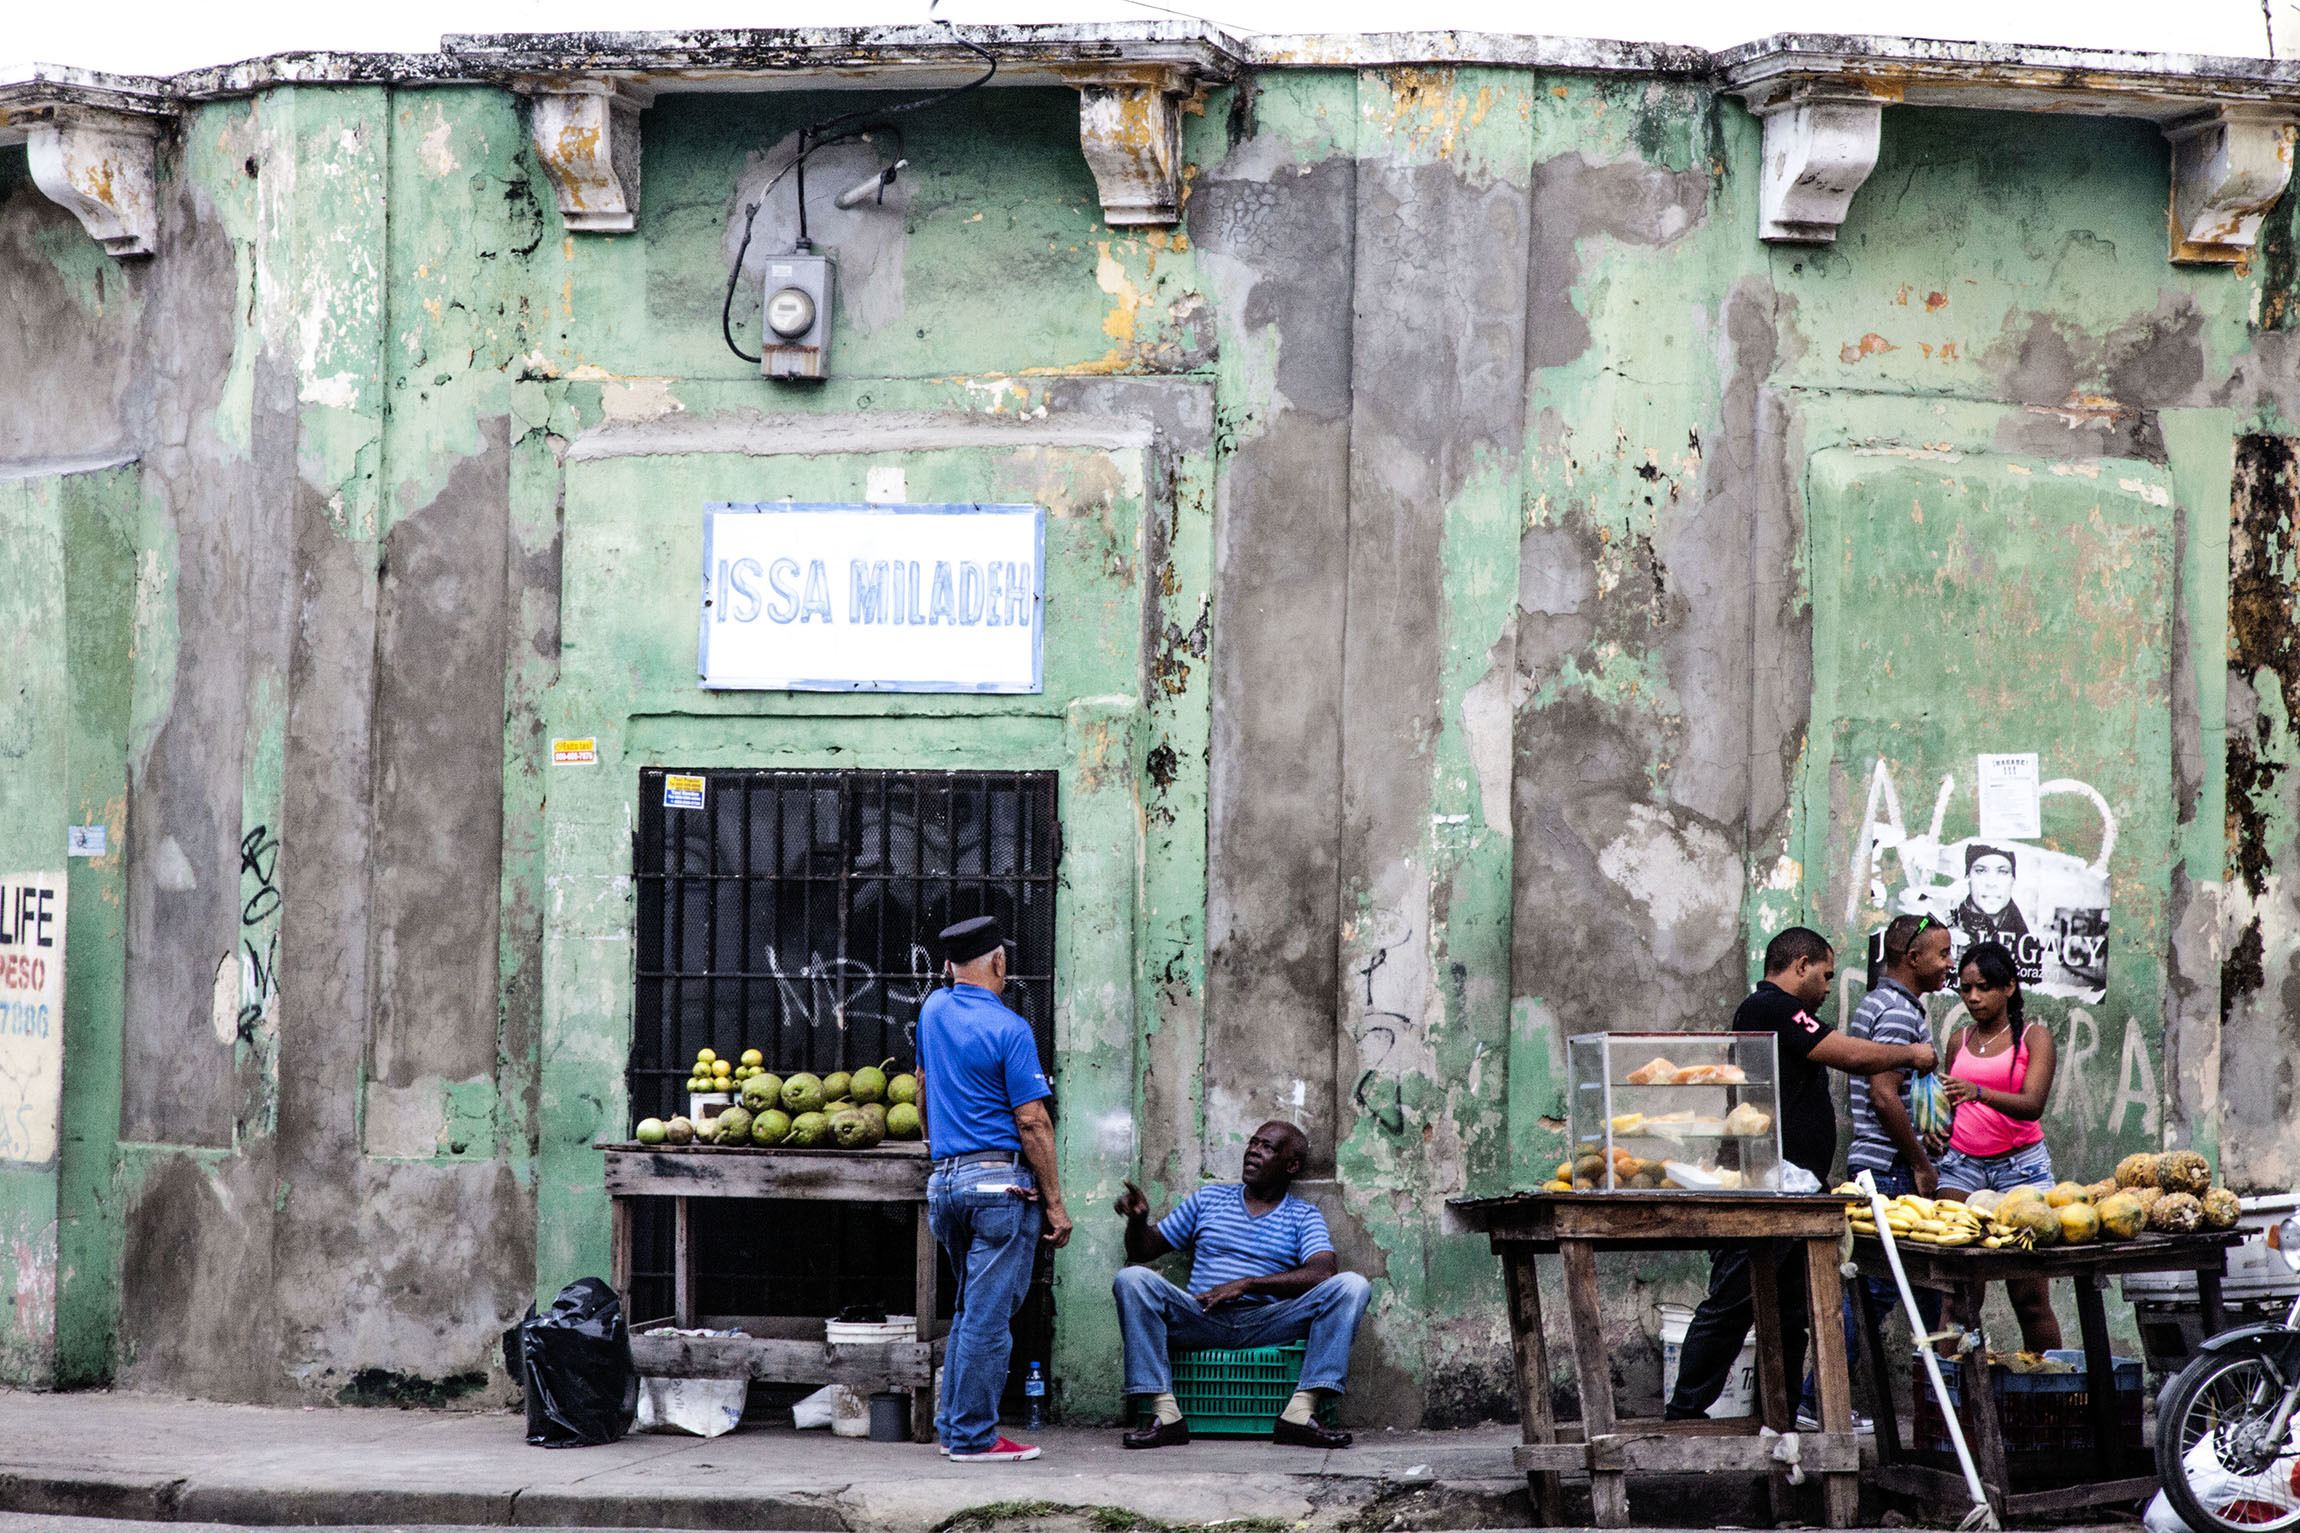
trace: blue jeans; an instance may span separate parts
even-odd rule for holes
[[[2054,1185],[2054,1172],[2048,1147],[2042,1140],[1995,1156],[1977,1157],[1949,1148],[1937,1160],[1941,1191],[1955,1190],[1970,1193],[1982,1190],[2008,1192],[2024,1187],[2048,1189]]]
[[[1007,1189],[1036,1186],[1033,1175],[1017,1158],[1015,1165],[987,1162],[931,1171],[927,1189],[928,1225],[938,1244],[949,1254],[959,1282],[944,1364],[936,1427],[940,1441],[954,1453],[988,1450],[998,1438],[998,1410],[1012,1351],[1011,1320],[1025,1297],[1032,1273],[1042,1221],[1039,1205]]]
[[[1890,1279],[1863,1278],[1872,1310],[1883,1330],[1891,1314],[1900,1309],[1898,1286]],[[1916,1192],[1914,1179],[1903,1164],[1888,1171],[1871,1171],[1878,1192],[1887,1199]],[[1857,1365],[1862,1356],[1853,1295],[1847,1291],[1842,1308],[1846,1353],[1849,1364]],[[1919,1311],[1927,1331],[1938,1330],[1944,1294],[1932,1288],[1913,1288]],[[1804,1381],[1800,1410],[1818,1416],[1817,1379],[1808,1371]],[[1878,1390],[1879,1399],[1885,1398],[1881,1386]]]
[[[1173,1390],[1169,1350],[1254,1348],[1306,1339],[1308,1346],[1297,1388],[1344,1392],[1353,1338],[1370,1298],[1369,1280],[1354,1272],[1337,1273],[1296,1298],[1227,1305],[1212,1313],[1204,1311],[1196,1298],[1145,1266],[1121,1267],[1113,1282],[1124,1347],[1124,1392],[1129,1395],[1156,1395]]]

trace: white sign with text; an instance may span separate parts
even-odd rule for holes
[[[1037,693],[1043,685],[1044,511],[1036,505],[776,504],[713,505],[706,508],[700,654],[701,685],[711,689]]]
[[[54,1161],[58,1152],[64,1034],[66,876],[60,871],[0,875],[0,1161],[42,1164]]]

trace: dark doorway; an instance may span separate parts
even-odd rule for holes
[[[954,920],[996,914],[1016,943],[1005,1001],[1028,1021],[1052,1079],[1055,882],[1060,852],[1054,773],[642,769],[633,869],[637,903],[634,1030],[627,1080],[633,1117],[683,1112],[688,1068],[704,1046],[731,1057],[757,1047],[775,1072],[851,1070],[892,1057],[896,1071],[911,1067],[918,1007],[939,983],[933,935]],[[857,1302],[907,1310],[913,1277],[909,1221],[870,1207],[789,1203],[725,1205],[696,1201],[697,1306],[704,1315],[832,1315]],[[650,1199],[635,1216],[632,1315],[642,1320],[670,1313],[671,1214]],[[1014,1396],[1029,1360],[1044,1360],[1052,1326],[1050,1261],[1045,1259],[1018,1321]],[[667,806],[672,776],[702,779],[701,807]]]

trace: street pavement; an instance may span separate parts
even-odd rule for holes
[[[929,1446],[878,1443],[775,1428],[747,1428],[714,1440],[651,1434],[592,1449],[548,1450],[526,1446],[520,1415],[371,1408],[271,1408],[109,1392],[50,1394],[0,1390],[0,1512],[229,1525],[497,1525],[923,1533],[972,1508],[1003,1506],[1011,1515],[986,1520],[1006,1533],[1073,1522],[1050,1509],[1114,1507],[1173,1525],[1257,1518],[1270,1525],[1337,1528],[1378,1506],[1401,1527],[1500,1527],[1526,1520],[1523,1478],[1511,1468],[1512,1427],[1445,1433],[1373,1431],[1350,1451],[1301,1450],[1258,1441],[1210,1439],[1151,1453],[1121,1451],[1115,1429],[1052,1429],[1035,1435],[1046,1456],[1029,1464],[953,1465]]]

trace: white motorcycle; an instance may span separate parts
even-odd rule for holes
[[[2300,1297],[2281,1323],[2244,1326],[2204,1340],[2198,1353],[2165,1388],[2160,1398],[2155,1452],[2159,1477],[2168,1503],[2193,1533],[2273,1533],[2300,1525],[2300,1361]],[[2292,1217],[2271,1228],[2267,1244],[2300,1273],[2300,1217]]]

